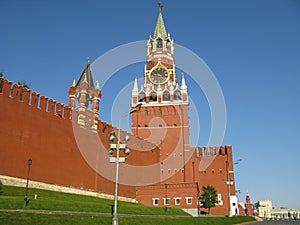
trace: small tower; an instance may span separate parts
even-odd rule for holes
[[[254,215],[253,207],[253,203],[252,205],[250,198],[248,191],[248,190],[247,188],[246,194],[246,198],[245,209],[245,213],[246,215],[250,215],[250,216]]]
[[[78,124],[84,127],[90,122],[91,118],[87,117],[93,117],[92,120],[91,129],[95,131],[97,130],[98,119],[99,113],[99,104],[101,97],[101,92],[98,81],[96,81],[96,88],[94,84],[94,81],[90,67],[90,60],[89,58],[86,66],[76,84],[75,79],[69,90],[69,107],[76,110],[79,113],[78,118]],[[76,107],[76,103],[79,105]]]

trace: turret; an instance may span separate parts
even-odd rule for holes
[[[93,129],[96,129],[99,113],[99,104],[101,97],[101,92],[98,81],[96,81],[96,86],[95,88],[94,81],[90,67],[90,60],[89,58],[86,66],[77,82],[75,80],[69,90],[69,105],[72,109],[76,109],[78,112],[82,112],[89,111],[93,112],[94,118]],[[81,124],[85,124],[85,122],[78,119],[79,123]],[[76,107],[76,102],[78,105],[78,107]],[[81,117],[79,118],[83,118],[85,117]]]

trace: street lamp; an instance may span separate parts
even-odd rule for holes
[[[25,193],[24,202],[24,206],[27,206],[29,202],[28,197],[28,187],[29,181],[30,171],[30,167],[32,164],[32,159],[29,159],[28,162],[28,171],[27,180]]]
[[[235,165],[239,164],[242,160],[242,158],[240,158],[235,162],[234,163]]]
[[[125,156],[124,158],[120,158],[120,149],[124,149],[124,153],[127,157],[130,153],[130,149],[126,148],[126,144],[120,144],[120,140],[121,124],[122,120],[128,115],[133,113],[137,111],[142,104],[141,102],[136,105],[130,110],[121,116],[120,120],[119,121],[117,140],[117,144],[115,144],[111,143],[108,152],[109,155],[113,155],[114,150],[116,150],[116,156],[115,158],[111,157],[109,162],[113,162],[116,163],[116,170],[115,183],[114,204],[113,212],[112,225],[118,225],[118,215],[117,211],[118,203],[118,189],[119,169],[119,163],[121,162],[125,162]],[[112,135],[111,134],[109,138],[110,142],[114,142],[116,136]],[[127,142],[131,139],[130,138],[127,134],[124,138],[124,141]]]

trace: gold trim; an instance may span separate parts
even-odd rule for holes
[[[158,85],[159,84],[165,84],[170,78],[170,73],[168,68],[162,65],[157,65],[151,69],[148,75],[148,77],[151,83]],[[151,76],[152,76],[152,72],[157,69],[158,69],[161,68],[167,72],[167,77],[165,81],[161,82],[157,82],[154,80],[153,80]]]

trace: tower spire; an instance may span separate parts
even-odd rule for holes
[[[138,85],[137,78],[135,78],[134,81],[134,86],[132,90],[133,91],[138,92]]]
[[[75,86],[80,86],[80,84],[84,81],[86,81],[87,82],[89,87],[94,88],[94,82],[93,77],[90,66],[90,58],[88,58],[88,60],[87,64],[80,77]]]
[[[182,71],[182,80],[181,89],[183,90],[187,90],[187,86],[185,80],[184,74]]]
[[[155,39],[159,36],[163,39],[167,38],[167,34],[163,19],[162,14],[162,9],[163,7],[161,3],[159,1],[158,5],[159,9],[159,13],[157,21],[155,30],[154,35],[154,39]]]

